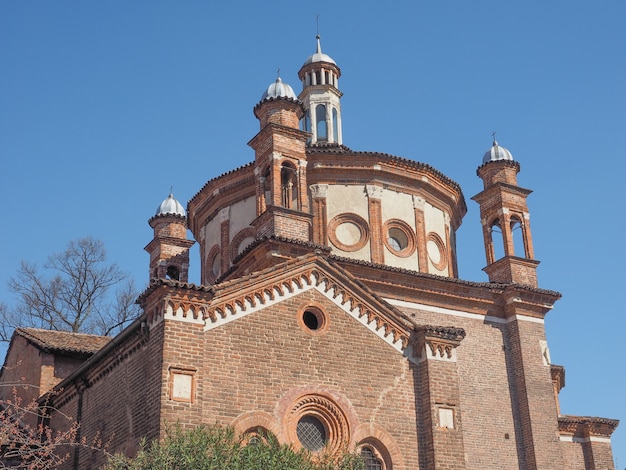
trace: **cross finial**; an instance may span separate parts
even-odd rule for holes
[[[280,78],[280,67],[278,67],[277,70],[277,78]]]
[[[493,143],[496,144],[496,131],[492,131],[492,135],[491,133],[493,139]]]

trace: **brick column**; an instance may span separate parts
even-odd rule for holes
[[[503,208],[500,218],[500,228],[502,232],[503,246],[505,256],[515,256],[513,240],[513,236],[511,230],[511,219],[508,208]]]
[[[298,173],[297,177],[299,205],[297,209],[303,212],[308,213],[310,212],[309,194],[307,190],[307,177],[306,173],[307,161],[303,160],[298,160]]]
[[[263,213],[266,209],[265,190],[266,178],[260,174],[260,168],[258,167],[254,170],[256,182],[256,213],[257,217]]]
[[[322,184],[316,184],[310,186],[312,198],[312,207],[313,221],[312,238],[313,242],[320,245],[327,246],[328,242],[327,228],[328,224],[327,217],[327,202],[326,198],[328,187],[328,185]]]
[[[529,259],[534,259],[534,252],[530,227],[530,214],[526,212],[523,215],[523,224],[524,224],[522,228],[524,245],[525,251],[525,257]]]
[[[378,186],[368,185],[366,187],[368,198],[369,226],[370,228],[370,241],[371,261],[374,263],[384,264],[384,260],[383,237],[387,235],[382,233],[382,209],[381,205],[382,193],[382,187]]]
[[[271,167],[272,167],[270,176],[271,180],[272,193],[271,195],[272,199],[271,203],[273,206],[282,207],[282,192],[281,169],[281,153],[274,151],[272,154]]]
[[[465,469],[465,456],[462,428],[458,370],[456,360],[456,349],[465,335],[465,331],[459,328],[426,326],[416,329],[416,350],[418,354],[418,364],[416,382],[416,390],[418,417],[418,430],[420,469],[437,470],[449,469],[460,470]]]
[[[425,204],[425,200],[421,197],[413,195],[413,201],[415,216],[415,221],[417,244],[418,267],[420,272],[428,272],[427,244],[424,212]]]

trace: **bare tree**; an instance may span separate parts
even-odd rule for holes
[[[13,307],[0,304],[0,341],[9,341],[14,328],[21,326],[63,331],[79,332],[106,335],[118,332],[140,312],[134,301],[137,295],[133,282],[116,264],[107,261],[105,248],[102,241],[88,237],[69,242],[65,250],[51,255],[41,271],[36,264],[23,261],[17,273],[9,282],[9,289],[19,297]]]
[[[70,459],[74,449],[81,447],[104,453],[109,459],[113,456],[106,451],[110,442],[103,442],[98,433],[91,441],[80,437],[80,425],[77,421],[55,409],[60,421],[59,429],[54,429],[47,423],[51,411],[50,402],[51,395],[40,401],[33,399],[27,402],[18,394],[18,387],[14,385],[9,399],[0,400],[0,468],[18,470],[41,470],[57,468]]]

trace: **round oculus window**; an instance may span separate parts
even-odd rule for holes
[[[383,227],[385,235],[383,242],[387,249],[394,255],[400,257],[406,257],[410,256],[415,252],[416,246],[416,241],[414,232],[412,227],[402,220],[393,219],[386,222]]]
[[[296,428],[296,432],[298,439],[304,448],[312,452],[316,452],[322,449],[327,444],[327,434],[323,423],[313,415],[304,415],[298,422]]]
[[[212,274],[216,277],[218,277],[220,273],[221,269],[221,255],[218,253],[214,258],[212,264]]]
[[[298,325],[306,332],[315,335],[323,334],[328,328],[328,320],[327,315],[320,305],[310,305],[305,305],[300,308],[298,314]]]
[[[321,324],[320,318],[318,316],[315,312],[308,310],[303,313],[302,319],[306,327],[307,327],[311,330],[316,330],[320,328]]]
[[[406,234],[403,230],[394,227],[389,229],[387,241],[392,248],[397,251],[400,251],[404,249],[408,246],[408,238]]]

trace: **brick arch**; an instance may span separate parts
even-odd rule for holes
[[[277,408],[277,414],[281,422],[281,434],[277,436],[281,442],[293,445],[297,449],[301,447],[296,432],[296,424],[303,415],[311,414],[323,421],[329,435],[328,443],[331,452],[338,450],[344,445],[353,441],[352,437],[353,431],[359,424],[357,416],[349,400],[338,392],[317,386],[305,386],[292,389],[283,395],[279,401]]]
[[[204,274],[205,272],[206,282],[210,284],[214,283],[217,279],[217,276],[213,272],[213,265],[216,257],[221,254],[221,250],[219,245],[215,244],[212,247],[204,261],[205,265]]]
[[[244,412],[236,418],[230,423],[237,433],[242,434],[260,428],[268,431],[280,440],[279,436],[281,433],[279,423],[275,420],[273,416],[266,412],[262,411]]]
[[[238,232],[232,239],[230,245],[230,254],[229,252],[231,263],[239,254],[239,248],[244,239],[249,238],[256,238],[256,230],[252,227],[246,227]]]
[[[359,425],[354,432],[351,445],[355,447],[366,446],[370,446],[374,448],[376,452],[382,459],[385,465],[385,470],[405,470],[406,466],[399,447],[391,435],[381,426],[375,423],[365,423]]]

